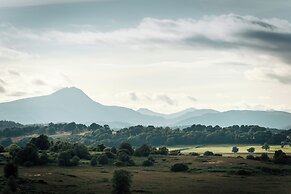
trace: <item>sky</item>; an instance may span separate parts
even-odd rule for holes
[[[170,113],[192,107],[197,108],[209,108],[223,111],[234,109],[291,111],[291,2],[287,0],[268,1],[264,0],[248,0],[242,1],[224,0],[59,0],[0,0],[0,103],[35,96],[46,95],[64,87],[74,86],[81,89],[94,100],[105,105],[117,105],[134,109],[145,108],[164,113]]]

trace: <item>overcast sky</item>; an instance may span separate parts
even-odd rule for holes
[[[224,0],[69,0],[0,0],[0,102],[4,102],[34,96],[45,95],[67,86],[75,86],[81,89],[97,102],[109,105],[118,105],[133,108],[147,108],[160,112],[173,112],[192,107],[197,108],[210,108],[219,110],[246,109],[267,110],[271,109],[291,111],[291,2],[287,0],[268,1],[264,0],[248,0],[242,1]]]

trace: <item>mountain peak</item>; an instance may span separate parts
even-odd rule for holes
[[[58,98],[62,98],[66,100],[74,99],[77,100],[85,99],[86,100],[93,100],[88,96],[80,89],[76,87],[66,87],[56,91],[50,95],[48,95],[54,97]]]

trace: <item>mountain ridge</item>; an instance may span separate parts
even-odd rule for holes
[[[221,112],[211,109],[200,109],[190,108],[174,113],[169,114],[157,113],[148,109],[143,108],[136,110],[119,106],[110,106],[101,104],[93,100],[80,89],[75,87],[67,87],[59,90],[53,93],[48,95],[26,98],[8,102],[0,103],[0,120],[9,120],[25,124],[41,123],[60,122],[77,122],[87,124],[94,122],[98,123],[111,124],[118,126],[119,124],[123,126],[138,125],[173,126],[187,126],[195,124],[214,125],[226,126],[231,125],[259,125],[265,127],[270,127],[284,129],[291,125],[291,113],[280,111],[263,111],[241,110],[232,110]]]

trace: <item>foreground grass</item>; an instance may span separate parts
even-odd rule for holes
[[[208,157],[186,156],[154,156],[156,162],[154,166],[150,167],[142,167],[140,163],[147,158],[140,158],[132,157],[136,162],[137,166],[131,167],[121,167],[132,173],[133,184],[131,189],[133,193],[214,193],[218,194],[233,193],[271,193],[284,194],[290,193],[291,187],[290,183],[291,179],[291,167],[287,166],[275,165],[271,163],[262,163],[262,162],[231,157]],[[74,167],[69,167],[47,166],[26,168],[20,167],[19,172],[22,182],[19,187],[23,193],[36,193],[77,194],[110,193],[112,188],[111,184],[111,180],[114,170],[119,169],[112,165],[92,167],[87,164],[81,164],[80,166]],[[189,171],[185,172],[175,173],[170,171],[170,167],[176,163],[186,163],[189,167]],[[1,166],[0,176],[3,177],[2,166]]]

